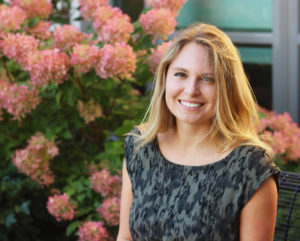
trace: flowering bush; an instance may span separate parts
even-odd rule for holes
[[[124,134],[143,118],[144,108],[149,101],[145,84],[152,81],[154,71],[169,43],[162,43],[156,48],[155,40],[166,40],[169,34],[174,32],[176,25],[176,16],[184,1],[179,0],[161,4],[153,1],[135,23],[120,8],[109,5],[109,0],[79,0],[81,17],[88,22],[87,33],[65,21],[69,16],[59,18],[58,13],[64,14],[69,11],[70,2],[66,0],[53,1],[43,0],[10,0],[9,3],[0,1],[0,127],[1,159],[0,166],[1,188],[0,203],[6,203],[5,210],[0,212],[0,228],[5,225],[5,230],[0,230],[0,240],[7,240],[21,233],[29,235],[20,239],[37,240],[115,240],[118,231],[121,184],[121,176],[119,171],[122,167]],[[48,231],[54,218],[50,219],[45,215],[54,217],[60,224],[53,224],[54,232]],[[60,237],[51,238],[52,233],[58,236],[57,226],[64,230]],[[41,225],[46,220],[50,220],[47,224]],[[33,230],[33,226],[41,231]]]

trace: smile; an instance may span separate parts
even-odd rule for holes
[[[202,103],[191,102],[179,100],[179,103],[185,107],[191,108],[195,108],[205,105]]]

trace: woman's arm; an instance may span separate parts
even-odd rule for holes
[[[276,222],[277,204],[277,189],[275,181],[272,177],[268,178],[254,194],[242,210],[240,216],[240,241],[273,241],[274,231]]]
[[[130,233],[129,224],[129,213],[132,201],[132,192],[131,181],[130,181],[126,167],[126,163],[125,158],[123,162],[122,181],[121,204],[120,213],[120,220],[119,231],[117,239],[117,241],[133,241],[132,237]]]

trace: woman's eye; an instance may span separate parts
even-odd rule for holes
[[[182,72],[178,72],[174,74],[176,75],[174,76],[182,78],[186,76],[186,74]]]
[[[202,80],[205,82],[210,83],[214,83],[215,82],[214,78],[210,77],[206,76],[208,77],[202,77]]]

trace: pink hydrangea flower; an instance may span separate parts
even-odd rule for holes
[[[104,197],[108,196],[110,197],[115,196],[119,196],[121,191],[121,177],[117,175],[111,175],[108,169],[103,169],[103,170],[93,173],[91,177],[90,176],[91,184],[91,189],[98,193],[99,193]]]
[[[73,47],[73,51],[71,52],[71,56],[70,63],[74,68],[77,73],[84,73],[82,74],[89,72],[94,66],[96,64],[99,53],[99,48],[96,46],[92,46],[85,44],[77,44]]]
[[[2,53],[7,57],[12,59],[23,67],[27,66],[27,55],[33,51],[36,51],[39,44],[39,40],[36,39],[32,36],[28,36],[24,34],[16,33],[18,34],[8,34],[4,36],[2,41],[0,41],[0,49],[2,49]]]
[[[40,86],[45,85],[50,82],[58,84],[62,83],[67,78],[67,74],[69,67],[69,57],[64,53],[60,52],[56,49],[49,50],[35,51],[28,55],[26,70],[30,71],[30,76],[31,80],[30,84],[34,86]]]
[[[176,17],[176,15],[170,10],[166,8],[160,8],[156,9],[156,8],[150,10],[144,14],[140,14],[140,21],[141,25],[145,32],[149,34],[154,36],[155,39],[166,39],[168,35],[169,35],[175,31],[175,28],[177,24]]]
[[[93,19],[94,14],[95,12],[99,7],[107,5],[109,0],[79,0],[80,7],[80,11],[84,19],[88,21]]]
[[[21,120],[26,114],[31,112],[41,101],[39,97],[37,89],[29,89],[26,85],[22,85],[18,86],[17,84],[11,84],[3,80],[0,80],[0,108],[6,109],[6,111],[12,115],[14,120]]]
[[[157,48],[153,49],[152,47],[151,51],[151,55],[149,56],[149,60],[148,64],[152,73],[154,73],[156,69],[156,68],[159,64],[163,56],[169,47],[171,46],[172,42],[173,41],[167,41],[169,42],[165,42],[155,47]]]
[[[75,44],[86,43],[87,43],[91,41],[91,36],[90,36],[85,33],[80,32],[80,30],[74,26],[70,25],[65,25],[61,26],[57,26],[53,32],[53,39],[55,47],[60,49],[63,50],[67,50],[74,46]]]
[[[53,6],[52,5],[50,1],[44,0],[11,0],[10,2],[12,6],[17,6],[24,10],[29,18],[39,17],[40,18],[48,18],[52,11]]]
[[[101,217],[103,217],[108,226],[115,226],[119,225],[120,211],[120,198],[118,197],[111,197],[103,200],[102,204],[97,208],[97,211]]]
[[[102,42],[109,43],[124,42],[128,42],[128,41],[130,37],[130,33],[133,32],[133,25],[131,24],[129,16],[128,16],[124,14],[123,15],[111,18],[97,31],[98,36],[98,40]]]
[[[77,108],[81,117],[83,118],[86,124],[91,122],[95,120],[103,115],[102,109],[99,103],[96,102],[92,99],[91,99],[86,103],[85,103],[80,100],[78,101]]]
[[[182,7],[187,0],[146,0],[147,5],[152,7],[155,8],[168,8],[172,11],[177,13]]]
[[[116,77],[123,78],[127,78],[131,77],[136,68],[136,56],[131,46],[127,44],[122,42],[123,43],[117,43],[114,45],[106,44],[100,49],[99,54],[99,59],[96,65],[95,69],[97,74],[102,78],[118,78]]]
[[[70,203],[69,198],[65,193],[61,195],[55,195],[51,197],[48,197],[47,208],[49,213],[55,217],[58,222],[66,220],[71,220],[74,218],[75,210],[75,206],[71,201]]]
[[[263,110],[259,110],[265,113],[265,117],[261,118],[259,132],[261,137],[266,143],[270,144],[274,152],[278,154],[285,162],[292,161],[297,161],[300,157],[300,129],[297,124],[293,122],[291,116],[287,113],[281,114],[277,114],[273,112],[267,112]]]
[[[23,173],[28,176],[35,181],[36,181],[42,186],[47,186],[51,185],[54,181],[54,176],[49,167],[49,163],[51,159],[58,155],[58,149],[53,141],[48,141],[42,133],[38,132],[28,140],[28,145],[25,149],[17,150],[15,154],[12,158],[14,165],[18,168],[19,172]]]
[[[0,32],[6,32],[19,30],[21,28],[21,24],[25,21],[26,17],[26,13],[20,8],[16,6],[12,7],[8,7],[4,5],[0,5]]]
[[[89,221],[84,223],[80,226],[78,231],[79,241],[102,241],[107,240],[109,236],[107,231],[102,222],[97,222]]]
[[[38,22],[35,26],[26,29],[26,32],[40,39],[46,39],[50,37],[51,35],[49,28],[51,23],[47,21],[38,21]]]

